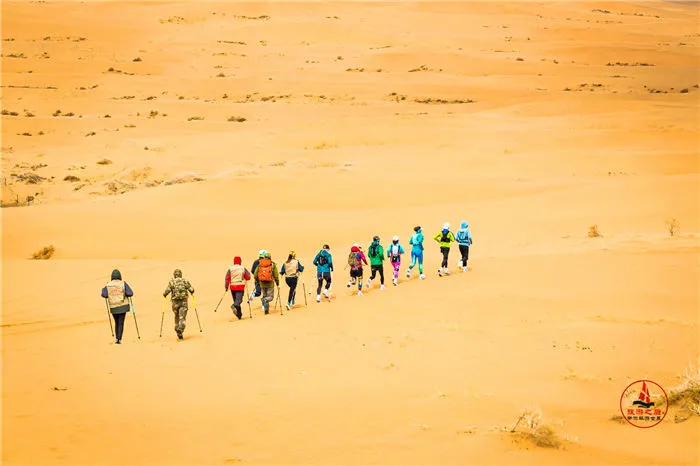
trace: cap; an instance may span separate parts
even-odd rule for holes
[[[380,240],[379,236],[375,235],[373,238],[374,241],[378,241]]]
[[[447,222],[446,221],[443,225],[443,229],[448,229],[450,228],[450,224]]]
[[[266,253],[267,252],[263,249],[262,248],[259,252],[259,257],[264,257]]]
[[[398,241],[399,239],[398,235],[395,235],[392,239],[392,241]]]

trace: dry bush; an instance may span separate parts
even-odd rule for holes
[[[165,181],[162,185],[169,186],[167,185],[181,184],[195,182],[203,181],[205,178],[200,177],[194,173],[189,172],[183,173]]]
[[[515,424],[510,432],[518,435],[532,442],[537,446],[545,448],[560,448],[562,445],[562,441],[554,429],[550,425],[542,423],[542,414],[540,409],[536,408],[534,409],[524,409],[519,416]],[[516,430],[519,426],[522,430]]]
[[[678,236],[680,232],[680,224],[677,219],[673,218],[665,222],[666,223],[667,229],[671,237]]]
[[[588,237],[593,238],[598,237],[602,237],[602,236],[599,231],[597,224],[595,224],[591,226],[590,225],[588,233]]]
[[[691,363],[681,374],[682,383],[669,389],[669,406],[679,406],[679,412],[676,416],[676,422],[681,422],[688,419],[692,415],[700,416],[700,364],[696,365]]]
[[[244,122],[248,120],[244,117],[232,116],[228,118],[229,123],[230,122]]]
[[[187,117],[187,121],[200,121],[204,120],[204,117],[198,116],[193,116],[188,118]]]
[[[31,259],[36,260],[46,260],[50,259],[53,255],[55,251],[55,249],[53,245],[49,245],[32,254],[32,255]]]
[[[63,178],[64,181],[73,182],[81,181],[80,180],[80,178],[76,176],[72,175],[69,175]]]
[[[308,146],[304,148],[307,150],[316,150],[333,149],[338,147],[337,143],[332,142],[322,141],[321,142],[312,146]]]
[[[108,165],[114,163],[109,159],[104,158],[96,162],[99,165]]]

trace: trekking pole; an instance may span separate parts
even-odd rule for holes
[[[195,313],[197,319],[200,332],[202,332],[202,329],[200,321],[198,315],[196,302],[194,296],[194,294],[190,295],[192,296],[193,305]]]
[[[109,308],[108,301],[105,297],[105,302],[107,310],[109,325],[110,323],[110,328],[112,336],[113,337],[115,336],[113,328],[110,313],[111,315]]]
[[[249,309],[249,318],[253,319],[252,318],[252,312],[251,307],[250,300],[249,296],[247,292],[247,281],[245,284],[245,294],[247,302]]]
[[[277,295],[275,303],[275,311],[277,308],[278,304],[280,305],[281,313],[282,316],[283,314],[283,310],[280,301],[280,288],[278,284],[277,286]]]
[[[130,297],[129,300],[129,301],[131,305],[131,310],[134,318],[137,334],[139,341],[140,339],[140,335],[136,318],[135,313],[134,304],[133,306],[133,301]]]
[[[307,295],[305,286],[305,282],[302,274],[302,284],[304,295],[305,303],[305,307],[308,307]]]
[[[167,297],[164,297],[164,299],[162,309],[162,315],[161,319],[160,332],[159,337],[162,337],[162,333],[164,318],[164,314],[166,306],[167,301]]]
[[[214,311],[215,312],[217,312],[217,310],[223,299],[226,294],[227,289],[226,291],[225,289],[224,293],[221,298]]]

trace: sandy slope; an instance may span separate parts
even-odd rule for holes
[[[689,362],[698,359],[698,59],[697,6],[667,2],[279,3],[62,3],[2,2],[2,189],[2,406],[2,464],[698,464],[698,418],[675,424],[673,410],[661,425],[646,431],[612,421],[623,389],[632,381],[647,377],[671,388]],[[350,243],[399,234],[405,242],[416,223],[431,237],[445,221],[469,219],[475,239],[470,272],[437,279],[438,247],[428,242],[425,282],[415,279],[360,297],[344,287],[343,257]],[[254,303],[252,320],[233,321],[227,299],[215,314],[226,268],[235,254],[249,266],[257,249],[268,248],[279,263],[292,248],[307,265],[322,243],[330,243],[337,262],[333,303],[314,303],[313,274],[306,274],[309,307],[265,316]],[[174,267],[180,267],[196,286],[202,334],[191,311],[186,342],[176,343],[168,310],[164,338],[158,338],[163,288]],[[112,346],[99,290],[116,266],[135,290],[140,342],[129,317],[124,345]],[[565,443],[563,449],[543,449],[507,432],[523,408],[537,406]],[[51,243],[57,250],[51,261],[27,261],[32,252]],[[670,238],[665,223],[675,218],[681,235]],[[586,237],[592,224],[598,224],[603,238]]]

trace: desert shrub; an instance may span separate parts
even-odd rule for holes
[[[588,237],[593,238],[598,237],[602,237],[602,236],[599,231],[597,224],[595,224],[591,226],[590,225],[588,233]]]
[[[32,259],[35,260],[45,260],[50,259],[53,255],[55,251],[55,249],[53,245],[49,245],[32,254]]]
[[[554,429],[547,424],[542,424],[542,412],[538,409],[525,409],[520,414],[515,424],[510,432],[518,435],[532,442],[537,446],[545,448],[560,448],[562,445],[562,441]]]
[[[669,406],[679,406],[679,412],[676,416],[676,422],[681,422],[687,419],[692,415],[700,416],[700,365],[695,365],[691,363],[684,371],[681,375],[681,383],[669,390]]]
[[[670,236],[674,237],[679,235],[680,225],[680,224],[677,219],[673,218],[667,221],[666,222],[667,229],[668,231]]]
[[[232,116],[228,118],[229,123],[230,122],[244,122],[248,120],[244,117]]]
[[[80,180],[80,178],[76,176],[72,175],[69,175],[63,178],[64,181],[73,182],[81,181]]]
[[[97,164],[102,165],[108,165],[114,163],[109,159],[104,158],[96,162]]]

